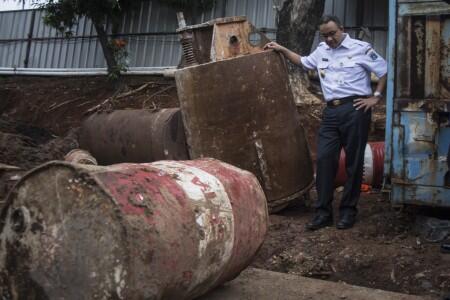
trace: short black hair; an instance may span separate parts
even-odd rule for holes
[[[338,17],[333,15],[323,15],[321,19],[320,20],[319,25],[327,24],[328,23],[332,21],[333,22],[340,28],[343,28],[343,24],[342,23]]]

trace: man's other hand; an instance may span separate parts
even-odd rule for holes
[[[356,109],[356,110],[363,109],[364,109],[364,112],[366,112],[371,108],[377,104],[379,102],[380,98],[378,97],[372,96],[374,97],[366,98],[361,98],[355,99],[353,105]]]

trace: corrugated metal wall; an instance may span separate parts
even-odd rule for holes
[[[71,68],[75,69],[102,68],[106,66],[102,53],[101,47],[97,39],[95,30],[89,19],[81,18],[73,30],[73,38],[67,39],[54,29],[44,25],[42,20],[43,12],[38,10],[24,10],[18,11],[0,12],[0,67],[13,68]],[[181,53],[178,37],[175,33],[177,25],[175,11],[155,1],[142,1],[140,9],[126,14],[123,19],[121,31],[128,42],[127,49],[129,54],[128,62],[129,68],[140,67],[157,67],[174,66],[178,64]],[[198,23],[218,17],[244,15],[258,28],[263,29],[270,38],[275,38],[275,14],[273,0],[218,0],[214,8],[200,17]],[[363,38],[372,42],[380,53],[384,55],[386,46],[387,14],[387,1],[365,0],[363,26],[370,28],[375,26],[376,30],[371,30],[371,36]],[[354,35],[356,30],[351,28],[357,26],[357,13],[356,9],[358,0],[326,0],[325,13],[338,15],[342,19],[350,34]],[[28,39],[31,31],[33,39]]]

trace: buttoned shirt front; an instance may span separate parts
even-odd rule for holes
[[[301,57],[301,63],[305,69],[316,69],[319,75],[322,90],[325,100],[330,101],[334,99],[340,99],[351,96],[372,95],[371,80],[371,71],[378,77],[384,76],[387,72],[387,63],[379,54],[375,52],[369,43],[351,38],[347,33],[344,38],[338,47],[333,49],[324,42],[320,43],[313,53],[308,56]]]

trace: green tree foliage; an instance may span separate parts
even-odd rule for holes
[[[71,30],[81,15],[91,19],[96,29],[108,68],[108,72],[112,78],[117,78],[121,71],[126,71],[126,64],[122,62],[126,56],[125,45],[121,39],[114,39],[114,34],[118,33],[117,29],[124,12],[139,7],[140,1],[135,0],[48,0],[38,6],[46,11],[44,18],[45,23],[63,32],[69,37],[72,32]],[[214,4],[215,0],[152,0],[161,2],[188,13],[188,15],[211,8]],[[111,21],[112,27],[113,39],[107,35],[107,20]]]
[[[126,56],[125,44],[115,39],[108,36],[107,29],[107,21],[111,19],[112,27],[112,34],[118,34],[117,30],[122,14],[126,11],[131,9],[136,5],[138,1],[126,0],[48,0],[38,6],[45,10],[44,21],[46,24],[55,28],[65,33],[68,38],[72,35],[72,29],[81,15],[91,19],[96,30],[103,52],[107,65],[109,76],[113,79],[117,79],[121,71],[125,71],[127,66],[125,62]]]

